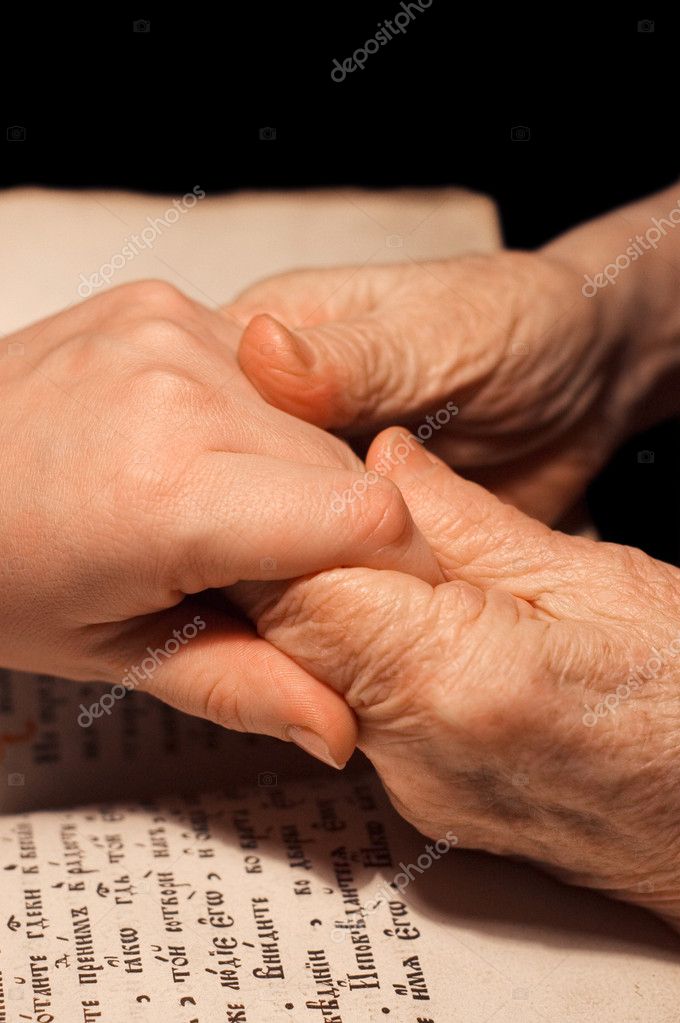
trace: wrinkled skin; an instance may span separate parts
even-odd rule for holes
[[[434,429],[426,444],[441,458],[532,515],[553,523],[573,504],[631,424],[630,376],[633,368],[640,384],[636,352],[603,326],[600,296],[590,302],[581,295],[582,278],[567,262],[543,253],[502,252],[436,262],[305,271],[280,275],[249,288],[229,309],[246,327],[239,354],[241,366],[260,392],[273,404],[318,425],[369,439],[382,427],[401,421],[414,433],[451,400],[460,411],[443,426]]]
[[[416,427],[453,399],[460,413],[432,437],[431,446],[506,499],[551,523],[571,504],[616,442],[636,424],[636,403],[679,357],[677,280],[669,253],[645,255],[644,274],[631,271],[587,302],[580,293],[583,250],[592,273],[624,249],[633,214],[627,210],[539,254],[505,253],[430,264],[291,274],[251,288],[228,312],[246,328],[238,358],[251,384],[236,374],[237,333],[231,322],[158,284],[115,290],[8,339],[26,355],[0,364],[3,497],[0,627],[9,640],[5,664],[111,681],[197,609],[208,619],[206,631],[156,673],[147,688],[177,706],[229,726],[289,737],[287,721],[327,744],[322,759],[343,764],[358,734],[400,812],[432,838],[454,831],[460,844],[529,858],[569,880],[648,906],[678,926],[680,911],[678,663],[670,644],[678,641],[679,572],[628,549],[565,537],[492,497],[413,446],[407,458],[383,462],[389,436],[370,449],[369,466],[388,463],[390,479],[362,479],[359,463],[341,442],[267,407],[258,395],[311,423],[343,430],[364,445],[380,425],[397,419]],[[257,622],[260,639],[239,619],[204,602],[203,589],[230,586],[229,593]],[[639,228],[671,198],[657,197],[634,214]],[[355,493],[340,513],[332,508],[337,492]]]
[[[263,593],[256,583],[235,588],[239,599],[257,620],[259,633],[345,697],[360,721],[359,746],[374,763],[397,810],[427,836],[440,839],[451,829],[462,846],[525,857],[565,879],[650,908],[680,928],[680,610],[680,572],[633,549],[572,537],[553,531],[459,476],[414,443],[391,471],[422,533],[430,542],[447,581],[434,586],[399,572],[354,568],[329,571]],[[369,452],[368,467],[403,443],[404,434],[392,429],[379,437]],[[610,699],[638,666],[645,670],[628,694]],[[664,657],[659,666],[652,659],[654,646]]]
[[[353,751],[356,728],[353,714],[344,701],[254,634],[249,625],[206,603],[202,591],[247,579],[276,580],[340,565],[404,566],[424,578],[439,578],[433,555],[414,527],[397,487],[384,479],[363,502],[341,518],[330,511],[330,494],[360,478],[361,464],[342,441],[267,405],[243,376],[234,358],[239,331],[223,314],[203,308],[167,284],[149,282],[115,288],[4,339],[0,360],[0,467],[2,514],[0,521],[0,626],[2,667],[53,673],[74,679],[119,683],[127,671],[172,638],[176,650],[142,681],[143,687],[182,709],[228,726],[286,737],[289,724],[329,738],[332,747],[322,757],[342,765]],[[189,644],[172,637],[198,614],[207,624]]]

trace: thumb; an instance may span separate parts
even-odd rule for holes
[[[242,368],[253,384],[270,403],[298,417],[323,427],[348,426],[370,410],[366,409],[368,358],[373,347],[362,323],[392,292],[402,273],[397,267],[364,265],[290,271],[259,282],[244,291],[222,311],[244,329],[239,358]]]
[[[592,591],[593,566],[603,558],[603,546],[583,537],[568,536],[545,525],[455,472],[403,428],[390,428],[376,437],[367,455],[367,468],[391,479],[400,489],[415,523],[430,545],[446,578],[463,580],[479,587],[504,589],[557,616],[565,612],[570,590],[583,602],[583,592]],[[552,596],[556,590],[560,592],[561,598]]]
[[[456,292],[446,283],[447,264],[380,266],[292,273],[255,286],[226,310],[245,326],[239,349],[240,366],[266,400],[290,413],[326,428],[366,428],[412,418],[439,405],[445,396],[469,385],[479,370],[479,348],[484,349],[484,332],[495,326],[468,300],[469,283]]]
[[[367,425],[388,416],[387,384],[383,377],[389,368],[388,356],[393,357],[386,330],[378,321],[367,318],[344,323],[338,322],[291,330],[268,314],[258,314],[249,322],[242,336],[238,356],[241,367],[265,400],[293,415],[326,429]],[[381,375],[381,364],[385,372]]]
[[[294,742],[325,763],[342,768],[356,745],[357,727],[354,714],[341,697],[255,633],[250,625],[196,600],[189,600],[150,619],[140,619],[117,638],[113,647],[116,666],[113,674],[120,682],[111,688],[111,701],[126,695],[114,691],[139,687],[185,713],[207,719],[222,726],[239,731],[259,733]]]
[[[443,395],[451,393],[455,383],[455,353],[447,336],[445,345],[437,331],[428,329],[421,315],[413,325],[407,313],[400,315],[385,313],[291,330],[269,314],[257,314],[248,324],[241,338],[238,357],[242,369],[266,401],[297,417],[326,429],[378,427],[396,419],[408,419],[441,402]]]

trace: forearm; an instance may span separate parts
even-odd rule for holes
[[[680,412],[680,278],[680,187],[680,182],[662,192],[584,224],[551,242],[543,250],[545,254],[569,264],[578,272],[582,283],[579,300],[596,302],[601,341],[620,350],[627,371],[620,380],[623,397],[637,426],[645,426]]]

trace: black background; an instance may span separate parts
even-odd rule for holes
[[[198,184],[210,194],[242,188],[281,188],[343,184],[382,187],[457,184],[485,192],[498,201],[507,245],[531,248],[577,222],[678,180],[678,15],[649,5],[649,0],[595,10],[585,5],[497,10],[491,4],[472,8],[436,0],[406,30],[338,84],[330,79],[334,58],[341,62],[400,10],[400,1],[335,5],[242,3],[216,9],[100,5],[96,10],[16,9],[4,20],[0,187],[33,183],[63,187],[113,187],[182,194]],[[605,537],[637,544],[660,557],[680,563],[679,430],[670,423],[626,445],[590,490],[591,507]],[[4,125],[25,127],[25,142],[6,142]],[[149,19],[149,33],[132,32],[134,19]],[[527,126],[530,139],[512,141],[515,126]],[[654,450],[654,463],[638,463],[639,449]],[[260,139],[263,126],[275,129],[275,139]],[[655,31],[638,31],[639,21],[653,21]]]

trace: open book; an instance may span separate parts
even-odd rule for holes
[[[680,999],[679,939],[651,916],[579,890],[566,888],[525,866],[457,848],[455,831],[434,844],[404,823],[391,807],[370,765],[358,754],[341,774],[318,764],[288,744],[235,734],[184,716],[135,691],[86,728],[78,721],[82,707],[97,698],[98,687],[0,671],[0,1023],[341,1023],[539,1023],[548,1019],[568,1023],[678,1023]],[[348,193],[208,198],[111,281],[162,275],[202,301],[223,301],[256,276],[297,265],[449,255],[466,249],[487,250],[499,244],[492,204],[451,189],[419,195]],[[14,244],[0,248],[0,277],[7,292],[0,304],[0,330],[9,331],[77,299],[78,276],[104,263],[149,216],[160,214],[169,201],[117,194],[67,195],[22,190],[0,196],[0,233]]]
[[[130,1020],[186,1023],[303,1021],[433,1023],[559,1019],[678,1020],[680,959],[676,938],[645,914],[557,884],[521,866],[458,849],[454,833],[434,843],[405,824],[391,808],[369,764],[358,755],[342,774],[316,763],[294,747],[265,738],[238,735],[178,713],[142,693],[131,692],[88,727],[82,727],[82,707],[96,698],[98,687],[0,672],[0,781],[4,814],[0,819],[0,1022],[126,1023]]]

